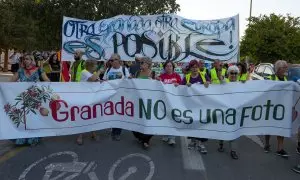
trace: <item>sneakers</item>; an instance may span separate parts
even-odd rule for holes
[[[237,160],[239,158],[236,152],[237,151],[231,151],[230,154],[232,158],[233,159]]]
[[[199,152],[203,154],[207,154],[207,152],[206,147],[202,144],[201,144],[197,147]]]
[[[265,145],[264,150],[265,153],[269,153],[271,150],[270,149],[270,145]]]
[[[168,136],[164,136],[162,139],[162,141],[166,142],[170,141],[169,140]]]
[[[221,145],[220,143],[218,150],[220,152],[224,152],[225,150],[222,143]]]
[[[196,141],[193,139],[191,139],[190,143],[188,145],[188,149],[195,149],[196,147]]]
[[[168,144],[171,145],[171,146],[176,144],[175,140],[173,139],[169,139]]]
[[[291,169],[293,170],[293,171],[300,174],[300,164],[298,165]]]
[[[280,156],[285,157],[285,158],[289,157],[288,153],[284,150],[283,149],[281,150],[276,152],[277,155]]]

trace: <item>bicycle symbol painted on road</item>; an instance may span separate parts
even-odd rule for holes
[[[19,180],[28,180],[26,177],[31,170],[38,165],[43,162],[49,159],[60,156],[67,155],[72,157],[73,161],[66,163],[51,163],[45,167],[45,172],[43,176],[42,180],[71,180],[75,179],[79,176],[83,175],[87,175],[90,180],[99,180],[95,171],[97,167],[97,163],[95,161],[89,162],[79,162],[78,156],[75,152],[67,151],[62,152],[54,153],[46,157],[44,157],[39,160],[35,162],[25,169],[19,177]],[[149,168],[149,172],[145,180],[151,180],[154,174],[155,168],[154,164],[150,157],[143,154],[135,153],[137,154],[130,154],[121,158],[114,163],[110,169],[108,176],[108,180],[115,180],[115,172],[118,167],[120,167],[120,164],[125,161],[132,158],[140,158],[148,164]],[[138,167],[134,166],[129,167],[127,172],[126,172],[120,177],[116,180],[125,180],[138,171]],[[56,177],[52,177],[55,172]]]

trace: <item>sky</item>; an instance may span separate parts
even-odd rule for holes
[[[246,19],[250,16],[250,0],[175,0],[179,4],[181,10],[177,14],[183,17],[191,19],[204,20],[216,19],[230,17],[239,14],[240,26],[240,36],[243,36],[248,23]],[[300,17],[300,0],[252,0],[252,16],[258,16],[264,14],[268,15],[272,13],[284,15],[289,14],[292,16]]]

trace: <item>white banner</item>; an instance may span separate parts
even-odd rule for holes
[[[84,53],[83,59],[91,58],[99,60],[105,60],[109,59],[112,53],[116,53],[120,54],[122,60],[129,61],[133,61],[135,54],[139,53],[152,58],[154,62],[163,62],[167,60],[172,60],[178,62],[188,62],[192,59],[202,59],[208,62],[217,59],[224,61],[237,62],[239,50],[239,16],[215,20],[192,20],[171,14],[163,14],[159,15],[135,16],[121,15],[98,21],[90,21],[67,17],[63,17],[62,36],[62,61],[73,61],[73,55],[76,49],[81,49]]]
[[[117,80],[101,83],[0,83],[0,103],[1,107],[0,139],[4,139],[66,135],[105,129],[114,127],[143,132],[147,134],[164,135],[187,136],[227,140],[237,138],[243,135],[261,135],[265,134],[278,135],[289,137],[299,126],[299,114],[300,104],[299,100],[300,96],[299,85],[293,82],[253,81],[243,83],[230,83],[222,85],[212,85],[205,89],[203,85],[195,84],[190,87],[182,86],[165,85],[158,81],[152,80],[138,80]]]

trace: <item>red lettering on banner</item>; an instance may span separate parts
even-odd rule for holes
[[[133,117],[134,115],[134,106],[133,102],[129,101],[126,103],[126,106],[125,111],[127,116],[129,116]]]
[[[105,103],[104,108],[105,106],[104,113],[106,115],[113,115],[114,113],[114,109],[113,111],[114,106],[113,102],[109,101]],[[108,108],[109,112],[108,114],[107,110]]]
[[[66,107],[64,108],[68,108],[68,104],[65,101],[61,100],[54,100],[52,104],[54,104],[49,108],[51,108],[52,116],[55,121],[62,122],[67,120],[69,116],[68,112],[67,111],[63,111],[58,114],[62,114],[66,116],[62,119],[58,119],[57,113],[58,109],[57,107],[61,106],[60,103],[61,103]]]
[[[124,96],[121,96],[121,101],[116,103],[115,105],[115,109],[116,113],[120,115],[124,115]],[[120,113],[118,110],[118,106],[120,106]]]
[[[73,106],[71,109],[71,121],[75,121],[76,120],[75,111],[76,110],[77,110],[77,114],[81,113],[80,112],[80,108],[76,106]]]
[[[91,119],[91,107],[89,106],[83,106],[81,109],[82,113],[81,111],[81,115],[80,115],[83,120],[87,120]],[[87,114],[85,117],[84,114]]]
[[[124,115],[132,117],[134,116],[134,106],[133,102],[129,101],[126,101],[124,96],[121,96],[121,97],[120,101],[115,102],[109,101],[102,103],[95,104],[91,106],[87,105],[85,105],[81,107],[75,106],[69,107],[66,101],[62,100],[55,100],[50,104],[52,104],[50,107],[52,112],[52,116],[54,120],[59,122],[63,122],[70,118],[71,121],[76,121],[80,116],[80,119],[85,120],[95,119],[99,117],[104,116],[119,115],[124,116]],[[58,115],[64,115],[63,118],[59,118]],[[61,107],[62,108],[57,108],[57,107]]]
[[[101,112],[100,116],[103,116],[103,108],[102,104],[95,104],[93,107],[93,118],[96,118],[97,116],[97,107],[100,107],[100,114]]]

